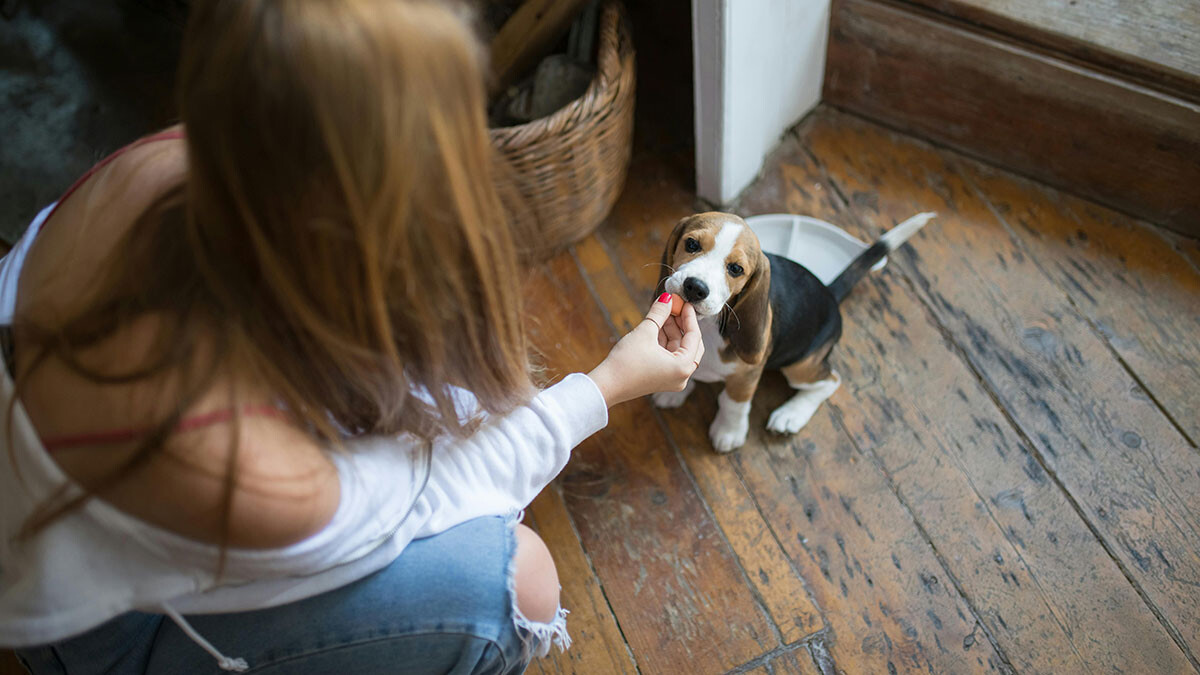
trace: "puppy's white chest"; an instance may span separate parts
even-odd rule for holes
[[[694,380],[704,382],[722,382],[737,369],[737,361],[723,362],[720,357],[720,351],[725,345],[725,339],[720,335],[718,320],[713,317],[703,317],[699,321],[705,352],[699,366],[692,376]]]

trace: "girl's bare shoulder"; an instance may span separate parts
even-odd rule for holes
[[[184,181],[186,173],[186,150],[183,138],[173,136],[135,143],[98,167],[62,199],[39,231],[22,268],[17,307],[18,314],[36,319],[52,319],[64,312],[74,309],[95,281],[116,245],[144,211],[165,192]]]

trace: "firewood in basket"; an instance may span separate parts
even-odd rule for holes
[[[526,0],[500,29],[491,44],[492,76],[489,89],[492,94],[503,91],[532,67],[540,59],[565,35],[573,20],[590,0]]]

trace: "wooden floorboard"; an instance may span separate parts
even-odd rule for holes
[[[748,673],[925,672],[1196,672],[1200,466],[1191,401],[1200,397],[1196,376],[1200,245],[832,110],[822,110],[789,136],[737,208],[745,213],[781,211],[813,214],[868,238],[921,209],[941,213],[883,272],[872,276],[845,303],[846,332],[833,358],[846,383],[799,435],[768,436],[764,417],[788,395],[783,378],[768,374],[756,399],[749,443],[731,456],[715,455],[706,439],[718,389],[702,385],[682,409],[659,412],[642,400],[614,408],[608,430],[579,448],[555,490],[529,510],[559,562],[577,644],[572,651],[538,664],[539,672]],[[535,273],[528,290],[536,339],[553,374],[589,367],[642,316],[661,273],[657,262],[664,239],[677,219],[699,209],[676,154],[638,154],[625,193],[605,227]]]

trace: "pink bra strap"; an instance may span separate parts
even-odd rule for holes
[[[130,428],[58,436],[43,439],[43,445],[48,452],[80,446],[109,445],[134,441],[148,433],[149,429],[134,429]],[[185,418],[175,427],[174,432],[179,433],[198,429],[229,421],[233,418],[233,410],[226,409]],[[269,417],[285,420],[289,419],[285,412],[274,406],[256,405],[242,408],[242,415],[250,417]]]

